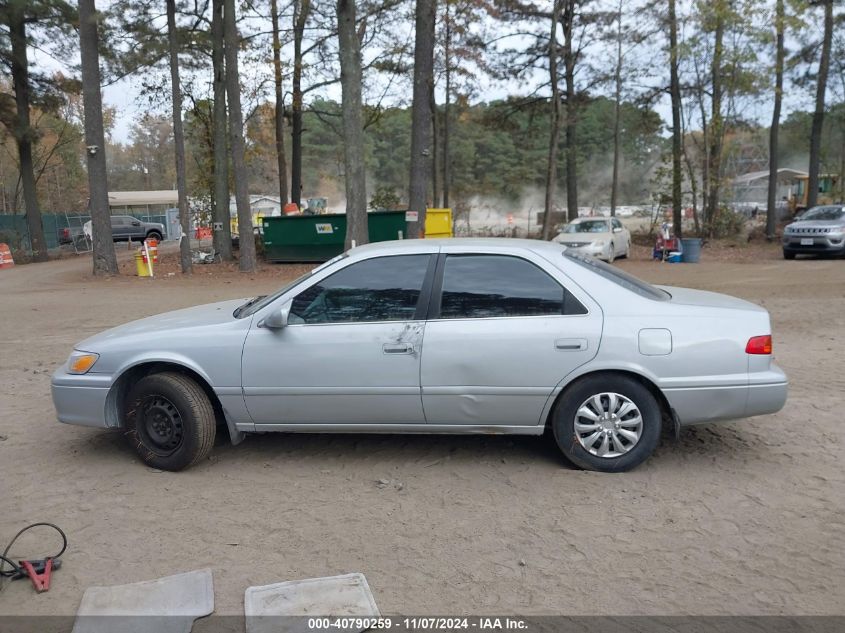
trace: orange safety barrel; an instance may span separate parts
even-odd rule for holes
[[[159,264],[158,251],[158,242],[155,238],[150,238],[146,240],[147,249],[149,253],[152,260],[153,264]]]
[[[0,243],[0,269],[9,268],[13,267],[14,263],[11,252],[10,247],[4,243]]]

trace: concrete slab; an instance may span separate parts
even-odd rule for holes
[[[211,569],[204,569],[136,583],[106,587],[90,587],[84,592],[72,633],[110,633],[114,631],[125,633],[189,633],[195,619],[211,614],[214,609],[214,597]]]
[[[296,633],[314,630],[308,626],[308,618],[317,616],[330,618],[359,617],[379,617],[380,613],[365,577],[362,573],[352,573],[347,575],[282,582],[270,585],[250,587],[245,592],[246,633]],[[350,626],[340,628],[345,631],[364,631],[368,626],[357,627],[352,622]]]

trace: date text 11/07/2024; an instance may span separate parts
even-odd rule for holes
[[[420,617],[369,617],[309,618],[307,625],[309,630],[315,631],[324,630],[381,630],[408,631],[424,630],[429,631],[475,630],[503,630],[524,631],[528,629],[528,623],[524,620],[519,618],[486,616],[474,617],[444,617],[422,616]]]

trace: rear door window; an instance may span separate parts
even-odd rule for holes
[[[440,300],[439,319],[483,318],[586,314],[587,310],[578,300],[545,271],[526,260],[513,256],[480,254],[476,255],[450,255],[445,259]]]

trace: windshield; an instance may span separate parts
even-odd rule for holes
[[[232,315],[237,318],[245,318],[260,310],[271,303],[304,280],[347,256],[346,252],[333,258],[299,277],[271,295],[261,295],[253,298],[237,308]]]
[[[590,256],[567,250],[562,254],[578,264],[630,291],[649,299],[661,301],[667,301],[672,297],[669,293],[617,268]]]
[[[603,220],[588,220],[584,221],[571,223],[565,226],[564,231],[566,233],[600,233],[609,232],[609,227],[607,221]]]
[[[841,220],[845,215],[845,211],[843,211],[843,207],[837,206],[823,206],[810,209],[800,216],[800,221],[819,220]]]

